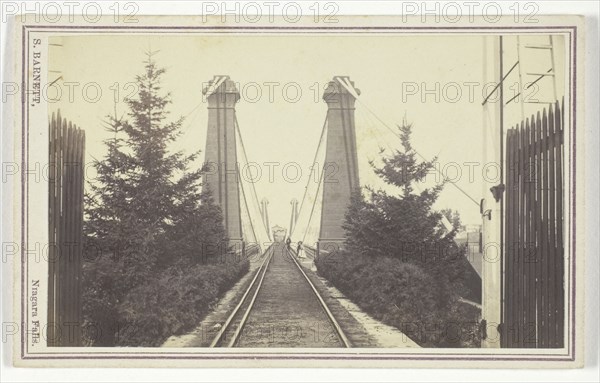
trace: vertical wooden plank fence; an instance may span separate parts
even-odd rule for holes
[[[60,112],[52,115],[49,127],[50,138],[49,149],[49,265],[48,294],[48,325],[47,340],[48,346],[79,346],[81,342],[81,281],[83,226],[83,203],[85,132],[61,117]]]
[[[564,293],[563,200],[563,151],[564,141],[563,105],[558,102],[507,131],[506,159],[508,170],[506,174],[506,186],[505,235],[506,241],[504,263],[503,320],[501,331],[501,347],[528,348],[561,348],[564,343]]]

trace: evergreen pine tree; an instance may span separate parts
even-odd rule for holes
[[[171,102],[169,93],[161,94],[161,78],[166,69],[159,68],[153,58],[154,52],[148,52],[144,67],[144,74],[135,77],[138,91],[134,98],[125,100],[129,110],[126,118],[110,117],[107,126],[113,137],[104,141],[108,152],[104,158],[95,162],[97,177],[88,184],[85,225],[86,241],[86,259],[84,263],[85,305],[84,310],[87,319],[100,326],[104,335],[95,345],[107,345],[114,343],[112,336],[120,316],[127,308],[121,307],[128,293],[142,285],[152,283],[169,267],[194,264],[200,261],[204,244],[211,243],[214,247],[226,240],[220,209],[214,205],[208,191],[201,191],[202,169],[189,171],[199,152],[187,155],[180,151],[172,153],[168,150],[181,133],[183,117],[168,123],[168,106]]]
[[[411,126],[405,123],[399,126],[402,150],[397,150],[389,157],[384,157],[382,167],[377,167],[371,163],[375,173],[387,183],[398,188],[400,193],[397,197],[381,189],[375,190],[371,188],[366,189],[367,197],[359,193],[353,197],[345,222],[349,247],[366,255],[384,255],[400,257],[419,257],[416,247],[423,248],[431,247],[439,241],[443,233],[443,229],[440,224],[441,214],[432,208],[444,185],[442,183],[415,193],[414,184],[423,181],[434,165],[436,160],[418,162],[410,141]]]
[[[378,168],[372,163],[375,173],[387,183],[396,187],[399,191],[399,195],[394,195],[381,189],[376,190],[368,188],[365,194],[357,193],[353,196],[347,212],[344,227],[346,231],[348,251],[372,258],[375,263],[379,256],[391,257],[419,266],[428,274],[432,276],[437,286],[431,286],[440,307],[446,306],[458,292],[463,292],[464,275],[472,275],[471,267],[464,256],[464,251],[457,247],[453,240],[456,230],[448,233],[441,223],[442,213],[435,210],[433,206],[444,187],[444,183],[429,187],[421,187],[419,192],[415,191],[415,183],[423,181],[433,168],[437,158],[427,161],[419,161],[410,141],[411,125],[404,123],[399,128],[402,148],[382,159],[383,165]]]
[[[112,346],[114,342],[113,334],[118,326],[116,322],[118,306],[129,289],[136,284],[135,272],[128,277],[125,259],[131,259],[135,245],[132,241],[131,230],[131,215],[128,210],[126,191],[127,177],[131,170],[129,158],[123,151],[124,137],[122,121],[115,116],[109,116],[105,129],[113,136],[103,142],[107,149],[105,158],[94,162],[96,173],[95,178],[88,183],[85,198],[85,209],[86,217],[84,226],[85,238],[85,256],[83,265],[84,279],[84,313],[87,321],[93,323],[95,327],[100,329],[95,344],[99,346]]]

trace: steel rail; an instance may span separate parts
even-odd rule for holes
[[[216,347],[219,343],[234,319],[245,302],[248,296],[255,285],[256,281],[262,272],[262,275],[252,300],[244,316],[247,320],[247,316],[253,304],[257,294],[262,284],[266,270],[274,252],[273,248],[271,245],[265,253],[268,253],[265,259],[261,264],[259,268],[244,294],[220,330],[218,335],[214,338],[209,347]],[[240,334],[241,329],[244,323],[240,322],[233,338],[235,343]],[[227,347],[231,347],[231,343]]]
[[[345,334],[338,322],[335,318],[325,302],[314,285],[295,258],[295,256],[290,249],[286,248],[286,250],[308,283],[321,305],[337,333],[340,339],[346,348],[352,348],[351,343]]]

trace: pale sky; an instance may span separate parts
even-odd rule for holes
[[[163,79],[163,89],[171,92],[173,103],[169,106],[172,118],[186,116],[183,135],[172,149],[187,151],[204,150],[207,124],[207,104],[202,98],[202,85],[216,75],[229,75],[233,81],[238,82],[242,97],[237,106],[237,115],[249,160],[256,163],[277,162],[274,181],[269,181],[266,166],[256,188],[259,199],[268,198],[271,225],[289,226],[291,198],[302,199],[326,113],[326,104],[321,100],[322,90],[334,75],[349,75],[361,92],[360,100],[390,127],[400,123],[404,117],[413,125],[413,142],[415,149],[428,158],[438,155],[442,169],[449,161],[461,165],[462,177],[456,183],[478,202],[482,197],[484,188],[481,166],[475,166],[474,180],[469,180],[467,162],[482,162],[483,37],[476,35],[312,35],[146,35],[109,35],[53,37],[49,52],[50,82],[61,75],[62,99],[50,106],[50,112],[60,108],[63,115],[86,130],[87,159],[103,157],[105,149],[101,141],[107,137],[101,123],[105,115],[113,113],[114,84],[118,85],[121,99],[131,90],[126,84],[143,72],[144,51],[157,50],[156,61],[168,70]],[[381,183],[368,166],[368,159],[378,158],[379,147],[398,147],[399,141],[361,104],[357,102],[356,123],[361,184],[378,187]],[[479,207],[451,185],[447,185],[435,207],[458,209],[465,223],[480,224]],[[283,164],[296,161],[302,170],[302,177],[296,182],[286,182],[281,172]],[[103,94],[95,103],[82,100],[82,85],[93,82],[99,84]],[[505,70],[516,61],[516,38],[505,38]],[[539,71],[551,64],[550,57],[541,57],[537,52],[529,57],[527,70]],[[555,69],[561,75],[564,67],[562,39],[555,39]],[[507,127],[520,119],[520,107],[507,107]],[[552,92],[550,80],[540,82],[539,99],[547,99]],[[69,101],[64,82],[78,82],[73,102]],[[558,75],[557,93],[560,98],[564,92],[563,77]],[[525,113],[532,113],[543,106],[528,104]],[[119,115],[127,110],[121,100],[116,107]],[[448,168],[448,177],[455,177],[455,167]],[[92,86],[88,91],[93,99],[96,92]],[[423,96],[424,87],[432,92]],[[282,90],[287,86],[287,101]],[[295,172],[292,168],[288,174],[293,178]],[[506,81],[517,82],[517,76]],[[436,101],[436,88],[441,97]]]

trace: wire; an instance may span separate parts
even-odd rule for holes
[[[310,227],[310,223],[311,223],[315,208],[316,204],[317,199],[318,201],[319,192],[323,183],[323,180],[325,171],[323,170],[321,174],[317,188],[316,194],[314,199],[309,217],[307,224],[306,229],[303,235],[302,240],[303,244],[305,242],[306,234],[307,234]]]
[[[182,126],[181,131],[183,134],[187,133],[187,129],[190,127],[192,122],[196,120],[194,119],[196,118],[188,119],[194,111],[195,112],[203,103],[204,102],[200,102],[191,110],[186,115],[182,117],[184,121],[184,126]],[[197,117],[197,114],[194,116]]]
[[[308,180],[307,187],[306,185],[304,193],[300,206],[298,210],[298,218],[301,214],[308,191],[308,187],[312,179],[313,171],[314,173],[317,158],[322,145],[324,141],[325,134],[327,127],[328,115],[326,114],[322,129],[321,134],[318,145],[316,150]],[[294,233],[290,232],[290,237]],[[295,230],[297,226],[293,228]]]
[[[516,61],[514,65],[511,68],[503,77],[501,80],[488,95],[488,97],[487,95],[482,103],[482,106],[484,106],[490,98],[503,83],[505,79],[506,79],[519,63],[519,61]]]
[[[240,140],[241,148],[242,146],[242,151],[246,164],[248,164],[248,159],[247,154],[239,126],[238,120],[236,115],[234,115],[234,122],[236,131]],[[256,205],[260,212],[260,205],[257,194],[255,188],[254,182],[252,182],[251,187],[252,194],[253,194]],[[261,218],[262,225],[266,232],[267,236],[267,238],[270,238],[268,228],[265,227],[265,222]]]
[[[401,139],[397,132],[388,125],[363,102],[359,99],[356,100],[362,105],[382,124],[395,136],[400,139]],[[471,200],[475,204],[479,207],[481,203],[478,202],[459,186],[456,183],[449,181],[447,177],[438,169],[434,167],[434,168],[444,179],[444,180],[448,182],[459,190],[463,194]],[[426,158],[413,148],[413,149],[418,156],[425,161],[429,161]]]
[[[240,187],[244,201],[244,205],[245,205],[248,216],[254,237],[254,242],[256,243],[259,241],[256,232],[252,218],[250,212],[248,204],[244,187],[243,182],[242,183],[240,179]]]

